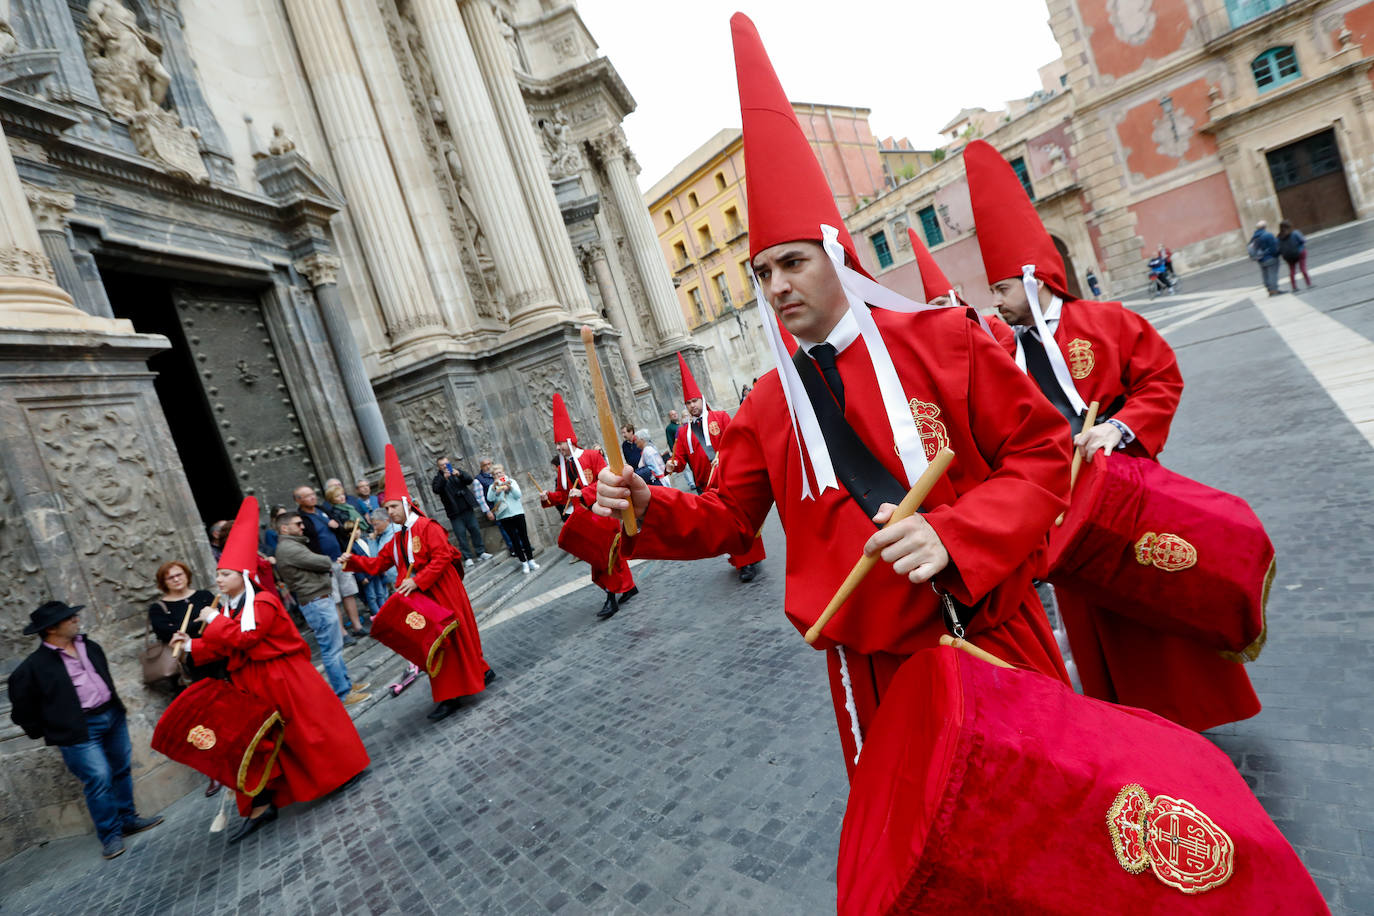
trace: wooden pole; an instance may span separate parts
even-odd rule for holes
[[[1071,465],[1070,496],[1071,500],[1074,488],[1082,463],[1082,453],[1075,447]],[[1085,417],[1083,429],[1088,431],[1095,425],[1100,405],[1099,401],[1095,400],[1088,405]],[[1055,526],[1062,526],[1065,520],[1067,509],[1055,521]]]
[[[352,531],[347,546],[342,555],[347,556],[351,554],[351,550],[356,540],[360,530],[361,520],[356,520],[352,526]]]
[[[603,442],[607,449],[606,457],[610,468],[616,475],[621,474],[625,462],[618,446],[619,439],[616,424],[612,415],[604,379],[595,349],[594,334],[589,326],[583,325],[581,335],[587,355],[600,424]],[[625,531],[630,536],[636,535],[638,531],[633,504],[621,512]]]
[[[902,500],[884,527],[889,527],[914,514],[935,484],[946,471],[954,457],[954,452],[946,447],[938,453]],[[803,636],[808,644],[813,644],[819,637],[823,628],[851,595],[879,560],[879,555],[861,556],[813,626]]]
[[[190,621],[191,613],[191,608],[188,600],[188,607],[178,632],[185,633]],[[179,659],[183,650],[181,644],[173,650],[173,658]],[[216,595],[210,607],[213,609],[219,607],[220,596]]]
[[[968,653],[981,660],[999,667],[1014,669],[1013,665],[978,647],[964,639],[958,638],[946,634],[941,636],[939,641],[941,646],[948,646],[956,648]]]

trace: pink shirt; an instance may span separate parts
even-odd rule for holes
[[[112,700],[112,693],[108,685],[91,663],[86,648],[84,635],[78,634],[74,639],[76,657],[55,645],[44,641],[43,645],[58,653],[62,660],[71,679],[81,706],[83,710],[94,709]]]

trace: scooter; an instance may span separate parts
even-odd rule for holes
[[[420,671],[419,666],[412,663],[408,664],[401,680],[388,686],[394,696],[398,696],[413,682],[418,678]]]
[[[1176,282],[1169,270],[1168,261],[1161,257],[1155,257],[1148,262],[1149,274],[1149,294],[1152,299],[1161,293],[1171,295],[1176,292]]]

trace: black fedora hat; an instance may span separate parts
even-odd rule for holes
[[[83,609],[85,605],[69,606],[63,602],[53,600],[45,603],[31,613],[31,622],[23,631],[23,635],[31,635],[40,633],[45,629],[55,625],[77,614]]]

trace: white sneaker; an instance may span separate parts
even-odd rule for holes
[[[528,562],[529,568],[532,570],[539,570],[540,566],[532,558]]]
[[[478,559],[485,560],[490,559],[494,556],[490,553],[483,551],[485,552],[481,553]]]
[[[464,559],[464,564],[465,568],[470,567],[474,565],[474,560],[470,558]]]
[[[526,574],[531,573],[530,563],[527,561],[522,561],[522,572]]]

